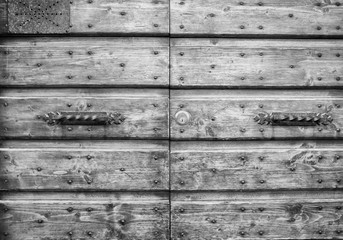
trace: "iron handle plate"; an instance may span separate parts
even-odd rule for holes
[[[273,112],[271,113],[258,113],[254,118],[254,119],[258,124],[263,125],[289,126],[310,126],[325,125],[329,125],[333,120],[333,119],[331,115],[327,113],[289,113]]]
[[[49,112],[43,116],[43,120],[49,125],[114,125],[112,124],[118,125],[124,122],[125,118],[123,115],[117,112],[110,113],[104,112]]]

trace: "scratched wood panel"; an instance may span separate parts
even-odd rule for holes
[[[332,189],[343,188],[343,146],[341,141],[305,141],[293,142],[285,141],[257,142],[253,141],[247,142],[218,142],[214,141],[206,142],[187,142],[179,141],[177,142],[171,142],[171,172],[170,176],[171,180],[171,189],[188,191],[199,190],[240,190],[293,189]]]
[[[342,139],[343,115],[342,111],[343,101],[343,92],[339,90],[315,90],[311,91],[293,90],[288,91],[270,90],[171,90],[171,114],[171,139],[202,139],[213,140],[218,139],[222,140],[235,139],[296,139],[313,138]],[[318,122],[313,126],[300,126],[303,122],[296,120],[300,117],[319,113],[332,117],[332,122]],[[298,116],[278,123],[267,121],[262,121],[261,115],[267,115],[272,118],[271,114],[279,112],[287,116]],[[290,125],[282,125],[282,123]]]
[[[253,193],[249,192],[235,193],[230,192],[214,193],[172,193],[171,200],[171,214],[172,239],[224,239],[343,239],[343,228],[341,219],[343,208],[343,196],[341,191],[301,192],[297,191],[293,192],[257,192]]]
[[[74,0],[70,7],[71,33],[110,33],[133,34],[160,34],[167,35],[169,32],[169,0],[153,0],[149,1],[143,0],[116,1],[104,0],[96,0],[92,1],[84,0]]]
[[[169,190],[169,143],[166,141],[155,142],[125,141],[116,142],[112,141],[64,141],[60,142],[52,141],[34,141],[21,142],[16,141],[10,142],[4,142],[0,148],[1,169],[0,176],[0,190],[47,190],[90,190],[94,191],[107,190],[137,191],[154,190]]]
[[[221,87],[234,88],[251,87],[299,87],[307,88],[314,87],[343,87],[343,49],[341,40],[287,40],[221,39],[209,38],[211,39],[172,39],[171,44],[171,87]]]
[[[104,38],[84,38],[80,37],[70,38],[24,38],[5,38],[0,40],[0,66],[2,66],[0,70],[1,86],[55,86],[60,87],[83,86],[134,86],[165,87],[169,85],[169,43],[168,39],[158,38],[114,38],[110,37]]]
[[[168,115],[169,109],[168,105],[169,91],[160,89],[116,89],[104,88],[102,89],[51,89],[47,90],[37,89],[3,89],[0,93],[1,108],[0,117],[0,125],[2,138],[33,139],[144,139],[168,139]],[[75,117],[82,113],[91,116],[98,116],[97,112],[114,115],[112,124],[102,125],[91,125],[92,120],[84,123],[87,125],[78,125],[81,121],[75,121],[75,125],[70,125],[67,121],[65,126],[61,122],[57,121],[53,124],[45,115],[51,112],[66,112],[67,116],[70,111]]]
[[[308,35],[337,36],[342,35],[343,27],[342,22],[343,4],[342,0],[331,1],[315,0],[253,0],[249,1],[239,0],[231,0],[227,1],[215,0],[171,0],[171,33],[179,35],[199,35],[203,34],[208,35],[256,35],[260,36],[267,35],[281,35],[304,36]]]
[[[8,32],[7,21],[7,4],[6,0],[0,0],[0,34],[6,34]]]
[[[127,240],[132,239],[145,239],[164,240],[168,239],[169,211],[169,203],[168,194],[164,193],[151,193],[147,194],[137,193],[75,193],[71,194],[65,193],[26,193],[18,194],[10,193],[8,194],[2,194],[0,202],[0,222],[1,240],[31,240],[54,239],[123,239]]]

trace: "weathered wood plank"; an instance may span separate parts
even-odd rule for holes
[[[137,191],[154,190],[169,190],[169,143],[166,141],[155,142],[125,141],[116,142],[112,141],[64,141],[60,143],[55,141],[34,141],[20,142],[12,141],[3,143],[0,149],[1,166],[0,177],[0,190],[90,190],[94,191],[107,190]]]
[[[41,194],[37,193],[33,194],[13,194],[9,197],[5,195],[0,202],[0,228],[1,234],[0,239],[13,240],[72,239],[123,239],[127,240],[132,239],[152,239],[157,240],[168,239],[169,209],[169,202],[168,195],[164,193],[156,194],[157,193],[145,194],[134,193],[82,194],[57,194],[51,193]]]
[[[82,138],[93,139],[168,139],[168,133],[169,91],[158,89],[115,89],[105,88],[103,89],[52,89],[48,90],[36,89],[9,89],[1,90],[0,94],[1,108],[0,117],[1,137],[10,139],[12,138],[21,139],[78,139]],[[67,112],[61,116],[73,116],[77,117],[79,113],[89,113],[88,117],[97,116],[96,112],[102,112],[105,114],[113,114],[109,120],[114,120],[113,124],[101,125],[91,125],[92,119],[85,125],[78,125],[80,121],[75,121],[75,125],[62,125],[59,121],[50,123],[46,122],[46,114],[52,112]],[[67,114],[70,113],[76,112],[76,114]]]
[[[225,87],[229,88],[240,87],[300,87],[304,88],[315,87],[343,87],[343,55],[342,40],[336,40],[325,41],[319,40],[257,40],[247,39],[243,40],[227,39],[184,39],[172,39],[171,44],[171,87]]]
[[[143,0],[116,1],[104,0],[89,1],[85,0],[74,0],[70,10],[71,16],[71,27],[70,31],[73,33],[110,33],[133,34],[149,33],[150,34],[169,34],[169,0],[153,0],[149,1]]]
[[[316,192],[289,192],[283,192],[271,193],[267,192],[249,193],[198,193],[194,194],[190,193],[172,193],[172,215],[171,219],[173,239],[194,239],[198,240],[213,239],[343,239],[343,228],[341,219],[343,208],[343,196],[341,191],[331,192],[326,191]]]
[[[281,189],[306,189],[343,188],[343,166],[342,162],[343,158],[343,143],[335,141],[317,141],[287,142],[283,141],[261,142],[184,142],[171,142],[171,172],[170,176],[171,180],[171,189],[187,191],[192,190],[246,190]]]
[[[7,19],[7,1],[5,0],[0,0],[0,34],[6,34],[8,32]]]
[[[242,1],[232,0],[227,1],[215,0],[171,0],[171,34],[186,35],[190,34],[223,35],[292,35],[296,36],[315,35],[320,35],[325,36],[332,35],[337,36],[342,35],[343,28],[342,24],[343,0],[332,1],[312,0],[263,0]]]
[[[171,90],[171,139],[218,139],[222,140],[229,139],[291,139],[318,138],[338,139],[342,138],[343,116],[342,110],[343,102],[343,92],[339,90],[319,90],[307,91],[293,90],[289,91],[269,90]],[[277,118],[269,115],[267,117],[271,119],[281,118],[283,115],[287,117],[284,121],[275,122],[262,121],[262,117],[258,114],[271,114],[276,112],[284,113]],[[311,114],[320,114],[327,113],[333,120],[328,122],[324,121],[324,117],[318,122],[311,122],[312,117],[318,119]],[[305,126],[309,117],[309,125]],[[260,123],[256,121],[260,119]]]
[[[169,85],[169,39],[157,38],[83,38],[78,37],[76,38],[19,38],[21,39],[5,38],[0,40],[0,49],[1,53],[0,64],[0,79],[1,86],[55,86],[59,87],[84,86],[134,86],[165,87]]]

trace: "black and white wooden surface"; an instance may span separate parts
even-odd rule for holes
[[[343,239],[343,141],[343,0],[150,0],[0,0],[0,240],[65,240],[69,239],[134,240],[324,239]]]

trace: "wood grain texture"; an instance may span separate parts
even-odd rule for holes
[[[343,0],[330,1],[314,0],[257,0],[245,1],[231,0],[227,1],[215,0],[171,0],[171,34],[184,35],[256,35],[260,36],[267,35],[281,35],[304,36],[308,35],[337,36],[342,35],[343,28],[342,24]]]
[[[52,87],[93,86],[124,86],[135,87],[139,86],[156,87],[165,87],[169,85],[169,43],[168,39],[160,38],[114,38],[110,37],[104,38],[84,38],[80,37],[70,38],[29,38],[5,38],[0,40],[0,67],[0,84],[3,86],[27,86],[31,87],[46,86]]]
[[[36,89],[7,89],[0,92],[1,109],[0,116],[0,122],[1,136],[5,138],[28,139],[122,139],[168,139],[168,113],[169,111],[168,102],[169,97],[168,90],[155,89],[115,89],[105,88],[103,89],[52,89],[48,90]],[[103,112],[112,113],[117,112],[126,119],[119,124],[93,126],[81,125],[50,125],[44,121],[43,116],[51,111],[56,112]]]
[[[83,193],[71,194],[62,193],[56,194],[52,193],[34,194],[28,193],[26,194],[9,194],[10,196],[3,194],[0,201],[0,222],[1,240],[10,240],[75,239],[125,239],[164,240],[168,239],[169,209],[169,204],[168,195],[164,193],[152,193],[148,194],[134,193],[107,193],[87,194]]]
[[[342,182],[343,180],[343,147],[342,142],[332,141],[319,141],[313,142],[309,141],[295,142],[274,141],[270,142],[241,142],[184,142],[171,142],[171,190],[178,190],[188,191],[199,190],[235,190],[251,190],[255,191],[269,189],[304,189],[343,188]]]
[[[221,87],[233,88],[252,87],[256,88],[261,87],[275,88],[278,87],[296,87],[300,88],[323,87],[343,87],[343,49],[341,40],[264,40],[242,39],[238,40],[234,39],[191,39],[188,38],[184,39],[172,39],[171,44],[171,86],[187,88],[196,87]]]
[[[267,90],[171,90],[171,138],[175,140],[178,139],[204,139],[213,140],[218,139],[222,140],[235,139],[293,139],[316,138],[338,139],[342,138],[343,116],[342,112],[343,100],[343,93],[339,90],[321,90],[305,91],[295,90],[289,91]],[[254,119],[257,114],[262,113],[271,113],[271,112],[294,113],[323,113],[327,112],[332,115],[334,120],[330,124],[321,126],[288,126],[260,125]]]
[[[169,190],[169,145],[167,141],[154,142],[148,141],[122,141],[118,142],[112,141],[64,141],[60,142],[52,141],[34,141],[20,142],[15,141],[7,143],[5,141],[0,149],[1,168],[0,177],[0,190],[38,190],[97,191],[104,190],[112,191],[116,190],[127,191]]]
[[[6,34],[8,32],[7,19],[7,4],[6,0],[0,0],[0,34]]]
[[[71,33],[109,33],[132,34],[150,34],[167,35],[169,32],[169,0],[152,0],[148,1],[144,0],[129,0],[121,1],[99,0],[94,1],[80,0],[74,0],[70,10],[71,12]]]
[[[174,239],[270,239],[343,239],[342,231],[343,226],[341,220],[343,208],[343,196],[341,191],[332,192],[324,191],[322,192],[280,192],[272,193],[268,192],[248,193],[191,193],[172,193],[172,197],[171,201],[172,207],[171,211],[172,237]]]

